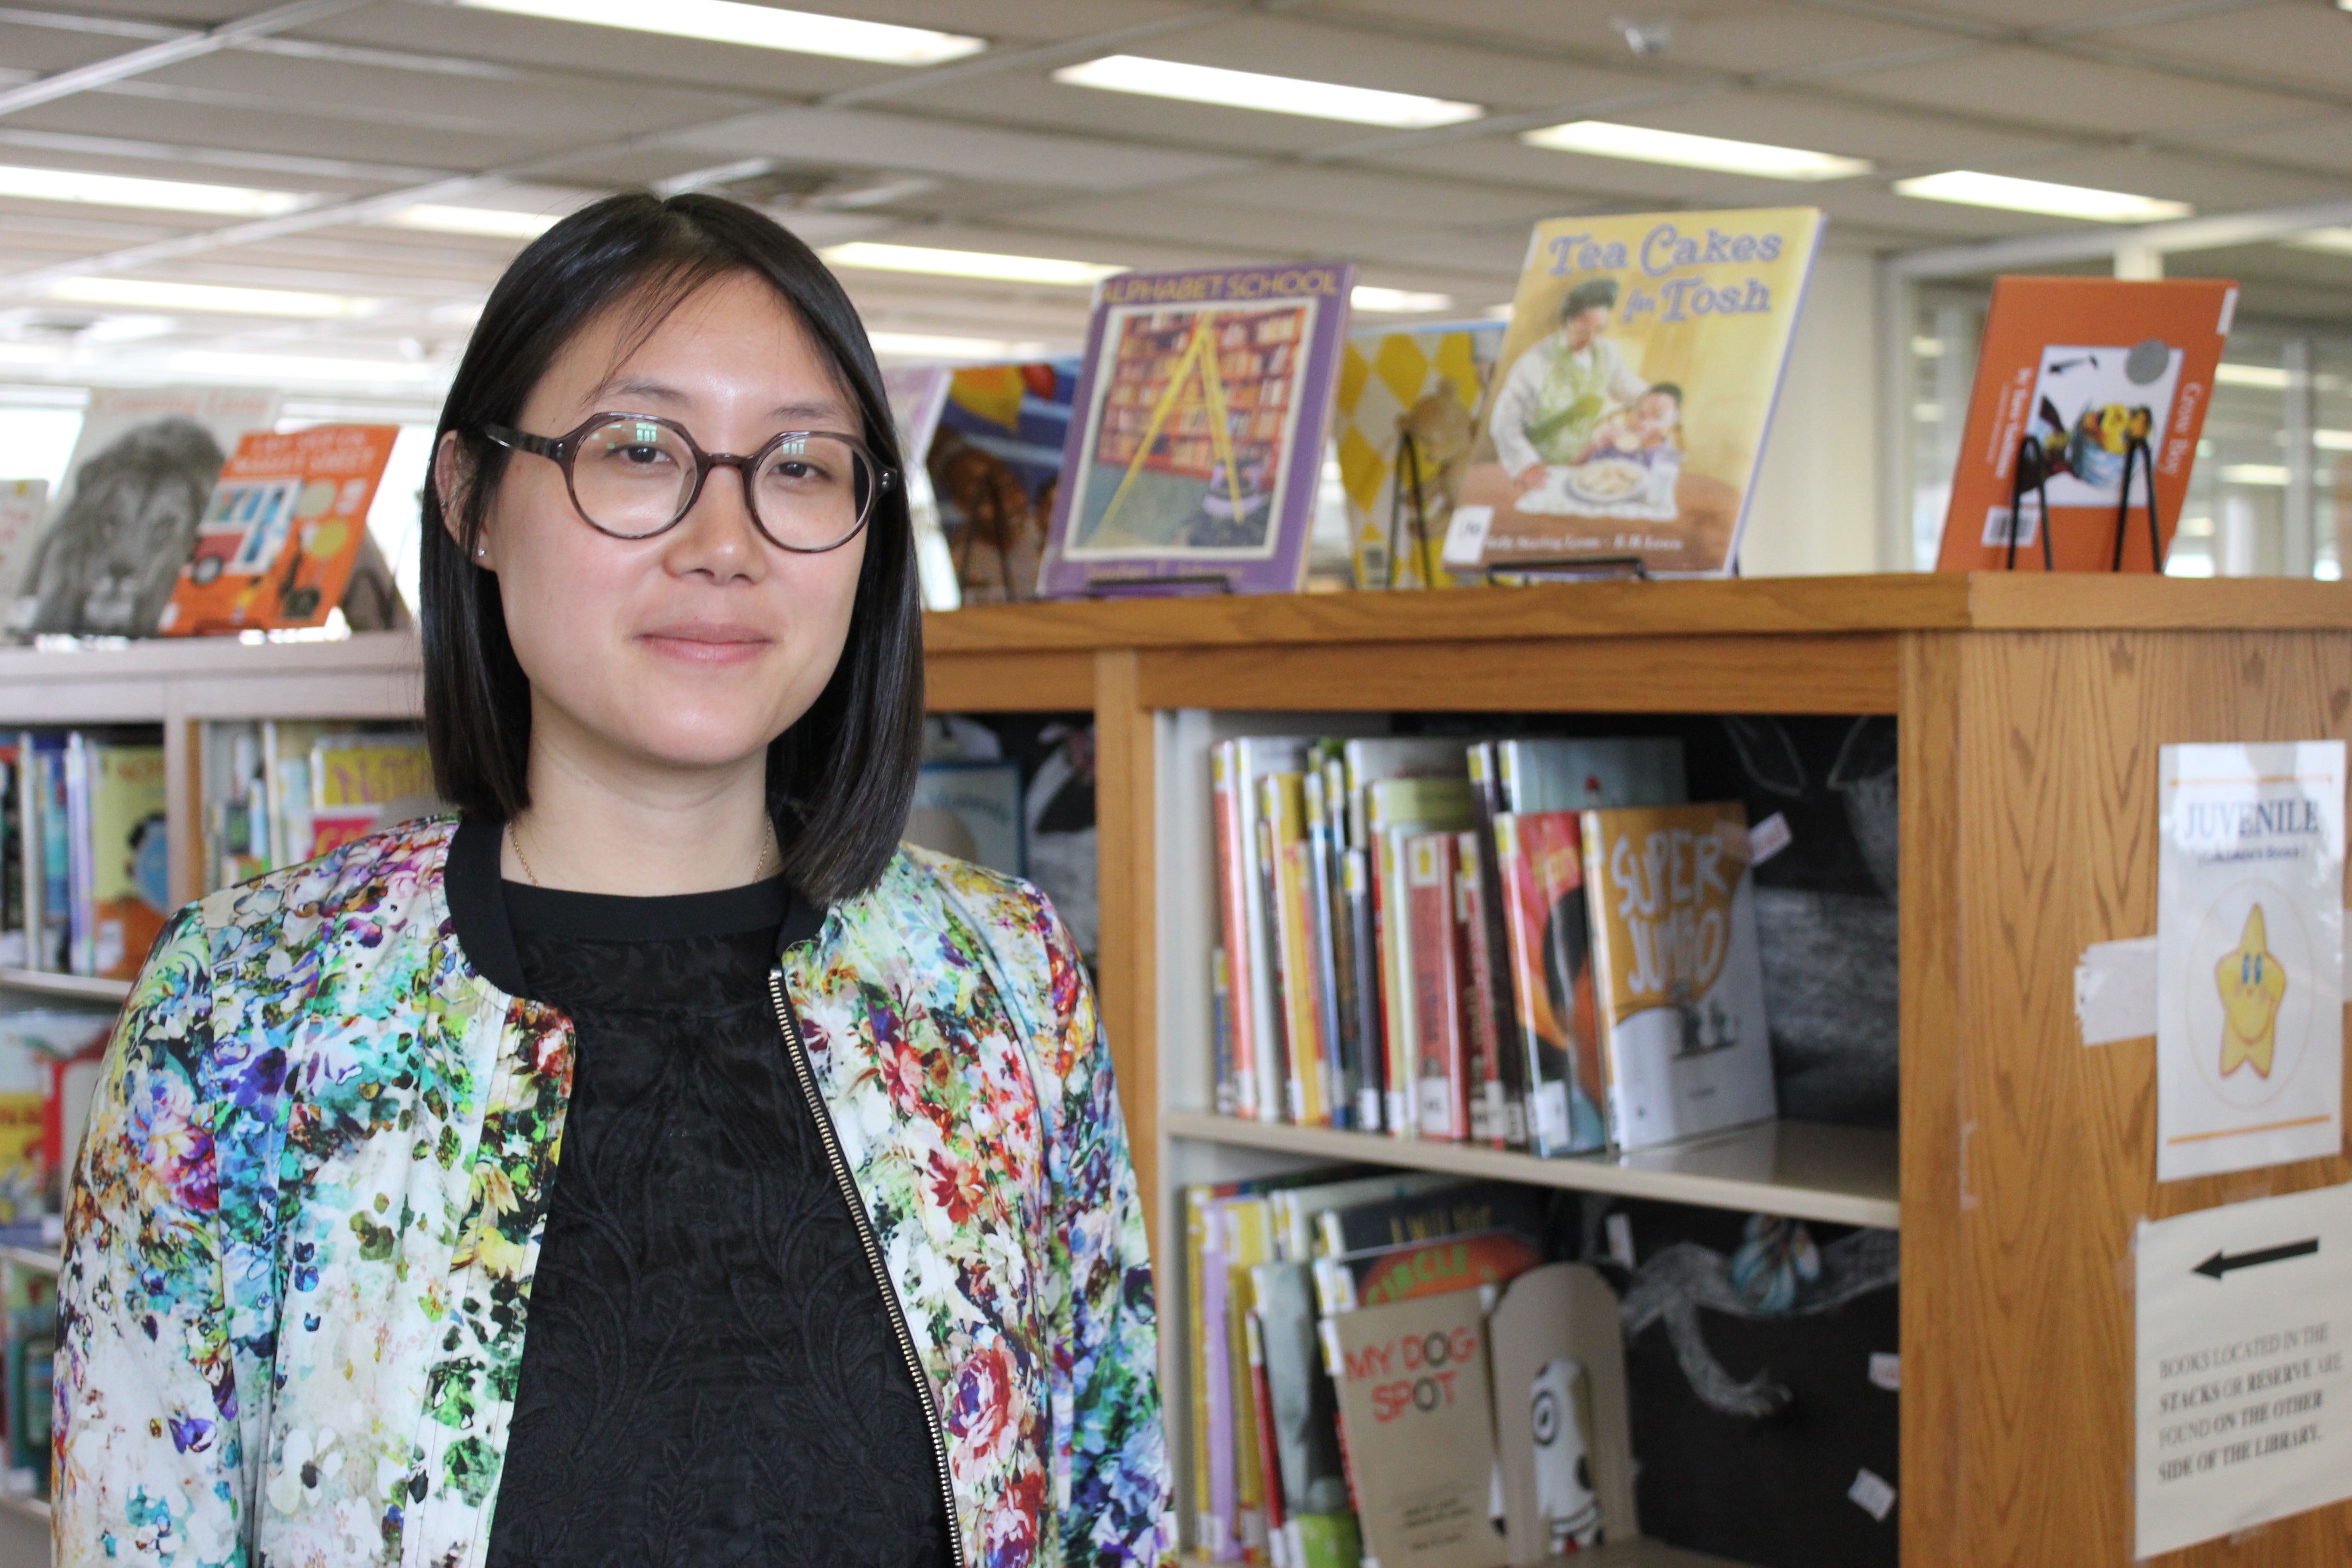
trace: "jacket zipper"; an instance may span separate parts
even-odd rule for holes
[[[772,1000],[800,1086],[816,1124],[832,1172],[855,1225],[871,1270],[887,1310],[905,1363],[918,1392],[931,1442],[935,1473],[945,1507],[952,1568],[967,1568],[942,1422],[931,1386],[921,1363],[862,1197],[844,1155],[830,1110],[815,1083],[804,1045],[785,996],[781,968],[768,976]]]

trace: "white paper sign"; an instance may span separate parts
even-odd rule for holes
[[[2137,1237],[2137,1557],[2144,1558],[2352,1497],[2352,1378],[2346,1374],[2346,1352],[2352,1347],[2352,1185],[2227,1205],[2140,1226]]]
[[[2341,741],[2252,744],[2171,745],[2161,748],[2158,947],[2158,1179],[2167,1181],[2335,1154],[2341,1149],[2346,746]]]

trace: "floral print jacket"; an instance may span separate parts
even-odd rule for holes
[[[114,1034],[69,1200],[56,1371],[54,1527],[58,1563],[477,1565],[487,1546],[571,1079],[574,1036],[561,1012],[500,990],[467,957],[446,877],[456,824],[412,823],[188,906],[159,939]],[[1084,973],[1066,931],[1033,888],[911,848],[779,960],[783,992],[940,1414],[961,1564],[1160,1564],[1174,1546],[1156,1374],[1154,1309],[1140,1206],[1108,1056]]]

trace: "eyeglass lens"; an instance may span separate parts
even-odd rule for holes
[[[580,437],[572,463],[572,487],[582,514],[599,530],[622,537],[644,537],[662,531],[678,520],[693,497],[698,468],[694,452],[683,434],[656,423],[623,416],[595,426]],[[795,437],[765,451],[744,487],[757,524],[778,544],[799,550],[822,550],[841,543],[856,531],[876,489],[867,458],[858,447],[838,437],[811,433]]]

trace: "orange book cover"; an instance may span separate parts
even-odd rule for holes
[[[2031,439],[2045,476],[2054,566],[2062,571],[2108,571],[2116,562],[2118,500],[2129,483],[2130,508],[2122,530],[2121,570],[2156,572],[2178,524],[2213,381],[2239,294],[2229,280],[2138,281],[2106,279],[2002,277],[1995,283],[1937,562],[1940,571],[2001,570],[2010,563],[2010,511],[2021,447]],[[2015,533],[2017,570],[2042,570],[2042,500],[2029,483]],[[2147,468],[2126,461],[2135,437],[2145,441],[2153,471],[2161,551],[2152,553],[2147,515]]]
[[[175,636],[320,626],[341,603],[364,538],[366,516],[399,431],[396,426],[319,426],[290,433],[257,432],[245,436],[221,472],[198,528],[194,547],[159,619],[158,631]]]

